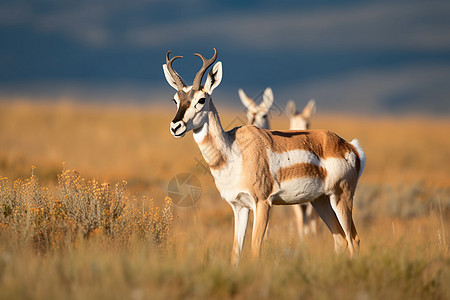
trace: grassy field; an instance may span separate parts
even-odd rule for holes
[[[358,137],[367,156],[367,165],[356,192],[354,217],[361,239],[361,255],[351,260],[346,255],[334,255],[332,237],[322,223],[318,235],[300,242],[295,231],[292,212],[286,207],[275,207],[272,211],[270,234],[264,245],[262,258],[256,262],[249,259],[250,225],[241,265],[234,269],[229,263],[233,234],[232,209],[220,197],[191,134],[182,139],[174,139],[169,132],[169,123],[176,111],[165,108],[97,105],[8,103],[2,102],[0,109],[0,299],[62,299],[111,298],[115,299],[206,298],[243,298],[381,299],[450,299],[450,221],[450,137],[450,120],[427,117],[354,116],[317,114],[312,120],[312,127],[332,130],[348,140]],[[167,185],[172,177],[183,172],[194,173],[202,184],[201,198],[193,207],[177,207],[167,197]],[[223,109],[217,104],[225,130],[241,124],[245,117],[243,112]],[[273,112],[272,127],[282,129],[289,127],[285,116]]]

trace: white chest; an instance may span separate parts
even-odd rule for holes
[[[232,151],[228,158],[226,165],[219,169],[211,169],[211,173],[214,178],[216,186],[220,193],[222,198],[231,204],[235,204],[237,203],[245,207],[253,208],[254,204],[252,198],[247,190],[245,186],[245,174],[243,173],[242,162],[242,158],[237,151]]]

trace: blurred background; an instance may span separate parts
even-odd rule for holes
[[[450,299],[450,137],[450,1],[280,0],[276,1],[236,0],[0,0],[0,299],[92,299],[113,292],[112,298],[131,299],[225,298],[296,299]],[[300,240],[291,207],[277,207],[272,210],[268,240],[263,243],[264,263],[250,263],[251,225],[248,229],[241,269],[230,268],[228,263],[233,242],[233,211],[219,193],[201,153],[190,133],[178,140],[169,133],[169,125],[175,114],[174,91],[164,79],[162,68],[168,50],[184,57],[173,64],[188,84],[202,65],[194,51],[211,58],[215,46],[223,63],[224,79],[213,95],[225,131],[248,121],[237,92],[240,87],[258,103],[266,86],[273,89],[275,100],[269,118],[273,129],[289,129],[289,121],[284,109],[288,100],[294,99],[300,112],[311,97],[316,100],[317,112],[311,119],[311,129],[329,129],[348,141],[357,137],[368,159],[354,198],[353,215],[361,240],[361,255],[351,262],[333,255],[333,238],[320,220],[317,235]],[[194,205],[187,207],[178,203],[170,183],[188,173],[199,181],[180,183],[180,195],[196,193]],[[167,250],[166,256],[153,255],[152,246]],[[164,198],[169,194],[177,207]]]
[[[161,68],[168,50],[185,57],[173,65],[187,82],[191,82],[202,62],[191,53],[199,52],[208,57],[213,54],[212,48],[216,47],[224,64],[224,77],[220,88],[215,91],[214,100],[221,106],[242,108],[236,91],[242,87],[249,96],[257,97],[267,86],[273,87],[276,103],[282,108],[289,99],[305,103],[310,98],[315,98],[321,112],[336,112],[372,114],[419,114],[447,116],[450,112],[450,1],[334,1],[324,0],[311,2],[291,0],[272,1],[144,0],[90,0],[66,1],[44,0],[2,0],[0,4],[0,100],[64,100],[169,105],[173,90],[165,81]]]

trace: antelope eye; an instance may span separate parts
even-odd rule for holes
[[[202,98],[198,100],[198,103],[203,104],[205,103],[205,98]]]

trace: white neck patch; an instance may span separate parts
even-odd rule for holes
[[[197,144],[202,143],[206,136],[207,136],[209,129],[208,122],[205,122],[202,126],[200,130],[196,132],[193,133],[194,140],[195,140]]]

